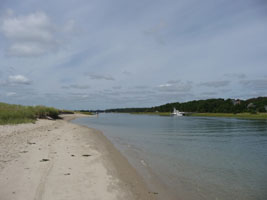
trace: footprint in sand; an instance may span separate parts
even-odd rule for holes
[[[48,159],[44,159],[40,160],[40,162],[46,162],[50,160]]]
[[[87,157],[92,156],[88,154],[84,154],[84,155],[81,156]]]
[[[35,142],[31,142],[27,141],[27,143],[31,145],[36,144]]]

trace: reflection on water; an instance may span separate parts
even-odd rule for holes
[[[172,192],[176,194],[177,198],[188,199],[201,199],[205,200],[214,199],[267,199],[267,120],[244,120],[228,118],[186,117],[166,117],[142,115],[118,114],[102,114],[97,118],[82,118],[74,120],[77,123],[82,124],[102,130],[107,137],[125,154],[132,163],[138,165],[136,160],[142,160]]]

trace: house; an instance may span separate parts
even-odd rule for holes
[[[248,110],[250,108],[254,108],[256,106],[252,103],[249,103],[247,106]]]
[[[241,100],[237,99],[238,100],[232,99],[232,102],[234,106],[237,105],[241,104]]]

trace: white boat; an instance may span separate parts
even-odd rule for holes
[[[177,116],[183,116],[184,114],[184,112],[180,112],[179,110],[176,110],[176,108],[174,108],[172,113],[170,114]]]

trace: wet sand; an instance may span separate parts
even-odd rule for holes
[[[35,200],[46,199],[53,200],[62,199],[66,200],[71,199],[87,199],[101,200],[130,199],[128,200],[141,199],[147,200],[156,199],[157,194],[155,194],[147,188],[142,178],[130,164],[100,131],[71,123],[69,121],[77,117],[86,117],[83,115],[64,115],[64,120],[39,120],[34,124],[30,124],[10,125],[0,126],[0,194],[1,200],[25,200]]]

